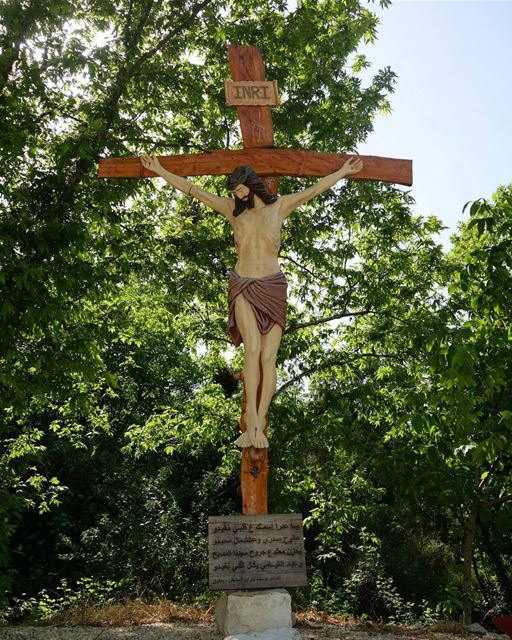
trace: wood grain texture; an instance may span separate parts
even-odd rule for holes
[[[273,145],[273,127],[270,106],[238,106],[237,110],[241,129],[243,142],[245,147],[267,147]],[[229,63],[234,81],[262,81],[266,79],[262,56],[258,47],[250,46],[228,45],[228,51]]]
[[[253,447],[242,448],[241,475],[242,514],[246,515],[259,515],[268,513],[268,449],[257,449]],[[239,374],[238,377],[242,382],[243,387],[242,400],[242,412],[240,422],[240,431],[245,432],[247,428],[245,423],[246,403],[246,397],[245,386],[243,382],[243,374]],[[268,417],[267,419],[264,432],[268,437]],[[257,406],[259,405],[260,393],[261,389],[258,389],[257,398]],[[260,367],[260,380],[261,378],[261,365]]]
[[[340,168],[347,159],[354,156],[350,154],[324,153],[304,150],[270,149],[252,148],[237,150],[222,150],[199,154],[168,156],[159,157],[162,166],[173,173],[183,176],[216,175],[230,174],[237,166],[250,164],[260,176],[273,176],[320,177],[333,172]],[[375,156],[359,156],[364,162],[363,171],[349,178],[360,180],[377,180],[411,186],[413,181],[411,160],[390,158]],[[102,158],[99,162],[98,176],[105,178],[136,177],[143,178],[156,176],[143,168],[139,158],[133,157],[123,158]]]
[[[242,449],[241,477],[242,511],[244,515],[268,514],[268,449],[255,449],[251,447]]]
[[[273,128],[271,111],[269,106],[238,106],[237,110],[244,146],[248,148],[273,147]],[[260,48],[253,46],[228,45],[228,51],[229,63],[234,81],[265,81],[265,70]],[[271,176],[265,172],[261,172],[260,175],[270,193],[277,194],[279,182],[277,176]]]

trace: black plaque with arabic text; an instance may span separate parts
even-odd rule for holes
[[[209,587],[214,590],[262,589],[280,587],[295,587],[307,585],[304,544],[301,514],[273,514],[252,516],[209,516]]]

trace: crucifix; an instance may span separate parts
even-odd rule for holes
[[[234,83],[226,83],[227,103],[237,107],[244,148],[239,150],[221,150],[198,154],[137,158],[101,158],[98,177],[111,178],[125,177],[144,178],[159,175],[181,191],[201,201],[224,215],[233,227],[238,261],[229,281],[229,332],[235,345],[244,342],[244,362],[241,434],[235,443],[242,448],[241,486],[243,515],[267,514],[268,441],[267,437],[268,423],[267,412],[275,387],[275,360],[284,325],[286,298],[286,281],[277,261],[281,224],[288,215],[304,202],[332,186],[343,177],[362,180],[381,180],[410,186],[412,182],[412,161],[399,159],[274,148],[270,105],[277,103],[277,88],[275,82],[266,82],[262,57],[258,47],[231,45],[227,48]],[[221,198],[196,187],[183,176],[228,175],[233,198]],[[304,191],[277,197],[278,176],[317,177],[323,178]]]

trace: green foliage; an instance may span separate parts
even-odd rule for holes
[[[115,603],[123,593],[126,587],[123,582],[117,583],[110,580],[103,583],[87,578],[82,578],[77,581],[75,590],[69,587],[66,580],[62,580],[61,584],[50,594],[45,588],[35,597],[27,599],[15,599],[12,605],[3,609],[3,618],[10,621],[27,620],[47,621],[56,619],[68,610],[82,606],[95,605],[107,605]]]
[[[421,623],[428,626],[439,620],[439,613],[432,608],[426,599],[415,602],[406,600],[395,584],[394,580],[385,569],[378,540],[362,531],[358,559],[350,574],[337,586],[326,586],[321,570],[313,573],[310,578],[309,600],[307,605],[333,613],[343,613],[363,619],[367,617],[374,620],[385,619],[392,623],[405,624]]]

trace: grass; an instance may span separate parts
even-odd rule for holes
[[[214,612],[213,607],[205,611],[193,606],[178,605],[165,600],[149,603],[137,599],[123,603],[110,605],[91,605],[83,604],[71,607],[46,621],[45,624],[71,626],[129,626],[159,623],[183,622],[193,624],[208,624],[214,622]]]
[[[139,598],[119,603],[107,605],[95,605],[82,602],[63,610],[46,620],[34,623],[40,625],[117,627],[178,622],[191,625],[212,625],[214,621],[214,604],[205,610],[196,605],[179,605],[163,599],[149,603]],[[370,636],[374,634],[387,634],[404,637],[426,637],[432,640],[441,640],[445,637],[467,637],[468,633],[461,622],[439,622],[426,629],[415,629],[407,626],[366,620],[361,620],[345,615],[334,615],[312,609],[307,609],[295,613],[297,624],[305,629],[320,629],[326,626],[336,627],[367,632]]]

